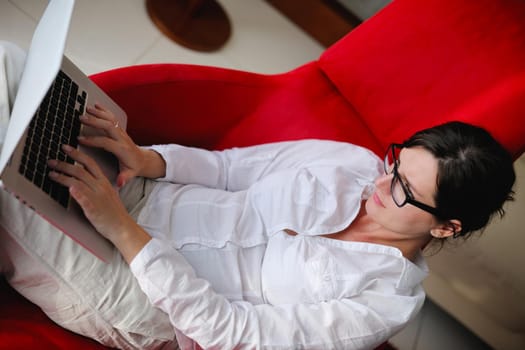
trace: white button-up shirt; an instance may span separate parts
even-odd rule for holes
[[[421,256],[414,263],[404,258],[397,248],[369,243],[334,240],[320,235],[338,232],[349,226],[359,211],[362,201],[373,192],[373,181],[382,171],[382,162],[370,151],[351,144],[329,141],[305,140],[218,151],[210,151],[173,145],[152,146],[167,161],[166,176],[156,184],[137,220],[154,238],[132,260],[131,268],[150,301],[169,315],[181,349],[193,349],[197,342],[202,348],[229,349],[370,349],[383,342],[415,316],[425,299],[421,283],[428,271]],[[297,232],[296,236],[287,235],[285,228]]]

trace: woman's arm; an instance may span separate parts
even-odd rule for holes
[[[87,109],[87,114],[81,117],[83,124],[99,129],[107,135],[103,136],[79,137],[79,142],[85,146],[98,147],[114,154],[119,160],[120,172],[116,183],[120,187],[136,176],[140,176],[183,184],[194,184],[231,191],[244,190],[267,175],[284,170],[323,166],[340,166],[353,169],[356,173],[363,172],[368,178],[371,170],[376,171],[378,160],[372,152],[358,146],[347,143],[323,140],[307,140],[280,142],[241,148],[234,148],[221,151],[212,151],[173,144],[147,147],[138,147],[123,129],[119,128],[112,113],[99,104]]]
[[[157,145],[150,147],[160,154],[166,163],[166,176],[160,180],[183,184],[198,184],[208,187],[234,191],[244,190],[268,175],[285,170],[327,166],[334,167],[345,167],[355,172],[357,176],[370,177],[372,173],[376,174],[380,163],[375,155],[368,150],[358,146],[346,143],[323,140],[301,140],[266,144],[240,148],[234,148],[221,151],[212,151],[172,144],[168,145]]]
[[[140,150],[142,154],[143,159],[142,163],[143,165],[140,171],[138,171],[137,176],[141,176],[147,178],[154,179],[161,178],[165,177],[166,171],[166,164],[162,156],[155,151],[154,150],[141,148]]]
[[[192,268],[180,254],[166,242],[152,239],[131,263],[131,269],[151,303],[168,314],[172,324],[177,331],[182,333],[184,337],[177,336],[179,341],[186,337],[195,341],[203,348],[226,349],[371,349],[383,342],[415,315],[424,300],[423,290],[418,287],[404,295],[398,295],[390,288],[367,291],[342,299],[337,299],[314,303],[294,303],[279,305],[260,304],[255,305],[242,301],[230,302],[223,296],[215,292],[207,281],[197,277]]]

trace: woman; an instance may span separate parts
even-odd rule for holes
[[[113,116],[101,106],[94,106],[82,120],[83,124],[103,130],[107,136],[79,139],[83,145],[104,148],[120,160],[119,186],[123,186],[119,197],[95,163],[88,156],[66,146],[63,150],[81,166],[50,160],[51,178],[68,188],[96,229],[117,247],[152,304],[164,311],[169,317],[181,349],[191,348],[194,341],[204,348],[255,348],[368,349],[380,344],[412,319],[422,305],[424,294],[420,284],[427,271],[420,251],[432,241],[467,235],[484,227],[495,213],[503,214],[502,204],[511,197],[515,177],[510,155],[483,129],[456,122],[421,131],[402,144],[392,144],[383,162],[365,149],[349,144],[316,140],[279,143],[215,152],[170,145],[139,148],[115,122]]]

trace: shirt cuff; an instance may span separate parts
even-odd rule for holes
[[[135,276],[144,274],[146,267],[154,258],[159,256],[166,249],[166,245],[160,239],[152,238],[139,252],[133,259],[130,264],[130,269]]]
[[[163,159],[166,165],[165,173],[165,177],[157,178],[154,180],[159,181],[168,181],[169,175],[174,171],[171,169],[172,165],[170,161],[169,163],[166,154],[168,147],[168,145],[160,144],[162,145],[141,146],[140,147],[147,150],[152,150],[159,154]]]

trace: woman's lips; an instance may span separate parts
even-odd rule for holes
[[[377,194],[377,193],[374,192],[373,196],[372,197],[375,203],[382,207],[386,207],[385,206],[382,202]]]

